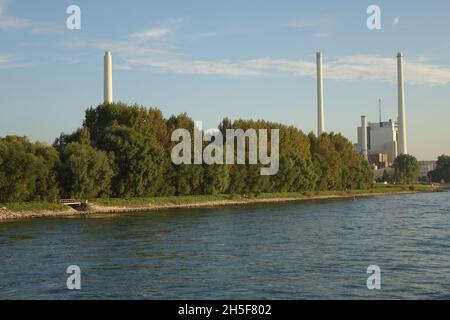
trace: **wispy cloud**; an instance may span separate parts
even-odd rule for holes
[[[7,56],[1,55],[0,56],[0,66],[4,65],[5,64],[9,63],[11,58]]]
[[[332,17],[327,17],[323,16],[321,17],[304,17],[289,21],[289,22],[282,24],[282,27],[286,28],[299,29],[301,30],[306,29],[310,32],[317,38],[328,38],[334,35],[334,30],[333,26],[334,22]]]
[[[329,25],[331,20],[330,18],[322,17],[302,17],[304,18],[299,18],[295,20],[293,20],[283,24],[284,27],[295,28],[303,29],[308,28],[317,28],[327,26]]]
[[[113,69],[116,70],[131,70],[132,68],[131,66],[122,64],[113,64]]]
[[[160,71],[182,74],[198,74],[202,75],[241,76],[276,76],[283,75],[305,77],[316,77],[316,66],[314,60],[302,60],[263,58],[233,61],[227,60],[217,61],[199,60],[191,61],[166,59],[166,60],[147,58],[130,58],[126,61],[132,64],[151,67]],[[353,81],[366,80],[388,82],[396,82],[396,61],[394,57],[390,58],[368,55],[353,55],[333,59],[324,64],[324,77],[330,80]],[[405,65],[405,78],[407,83],[415,85],[444,85],[450,83],[450,67],[446,67],[422,62],[408,61]]]
[[[325,67],[325,72],[329,72],[329,78],[339,80],[377,80],[389,82],[396,82],[396,61],[394,57],[385,57],[370,55],[353,55],[351,56],[341,57],[331,61]],[[450,83],[450,67],[421,62],[422,61],[408,60],[406,57],[405,68],[405,79],[408,83],[416,85],[444,85]]]
[[[0,0],[0,30],[6,31],[15,30],[27,30],[35,34],[49,34],[60,33],[65,31],[63,24],[58,25],[54,25],[44,22],[34,21],[27,19],[19,17],[13,16],[7,13],[7,10],[11,1],[9,0]]]
[[[75,38],[66,43],[67,47],[72,48],[90,47],[100,49],[106,51],[113,51],[115,55],[118,55],[122,57],[127,57],[156,56],[165,55],[169,54],[170,49],[166,49],[162,47],[158,46],[142,45],[142,43],[138,41],[132,40],[99,40],[88,38]]]
[[[172,19],[168,21],[168,22],[161,26],[154,27],[140,32],[133,33],[128,37],[132,39],[148,40],[165,38],[167,36],[171,34],[185,22],[186,18],[181,17],[181,18]]]
[[[153,28],[142,32],[134,33],[130,35],[130,38],[135,39],[157,39],[162,38],[171,33],[171,30],[168,28]]]
[[[194,60],[195,61],[178,60],[174,59],[174,60],[167,59],[163,60],[159,59],[140,58],[136,59],[126,59],[130,64],[150,67],[159,71],[179,74],[202,75],[208,75],[231,76],[235,77],[248,76],[261,76],[266,74],[264,72],[247,66],[243,63],[238,61],[236,62],[224,60],[222,61]]]
[[[125,63],[121,65],[121,69],[126,69],[146,67],[154,71],[181,74],[213,75],[239,77],[260,76],[278,76],[282,75],[306,77],[316,77],[315,59],[288,59],[267,57],[243,60],[231,60],[227,59],[217,60],[190,60],[180,58],[180,54],[175,52],[171,47],[167,48],[145,45],[138,41],[127,40],[121,41],[116,41],[84,39],[78,39],[70,42],[69,47],[93,47],[104,50],[111,50],[116,56],[121,58]],[[324,78],[331,80],[356,81],[365,80],[392,82],[396,82],[396,62],[395,57],[385,57],[373,55],[351,55],[327,59],[324,63]],[[422,59],[414,60],[405,60],[405,78],[407,83],[417,85],[444,85],[450,83],[450,67],[433,64]]]
[[[24,19],[7,15],[6,12],[7,6],[9,5],[9,1],[7,0],[0,0],[0,30],[4,30],[19,29],[29,28],[31,25],[31,21]]]
[[[19,68],[28,67],[33,65],[31,64],[23,63],[12,57],[8,55],[0,55],[0,69]]]
[[[169,32],[157,31],[159,27],[145,32],[131,34],[121,41],[89,39],[75,39],[68,46],[73,47],[92,47],[112,51],[116,57],[120,58],[121,65],[116,65],[116,69],[147,68],[152,71],[180,74],[225,76],[238,77],[296,76],[301,77],[316,77],[316,71],[315,60],[313,56],[307,59],[290,59],[267,57],[240,60],[220,59],[213,60],[197,59],[184,59],[177,49],[166,42],[154,41],[142,41],[141,38],[152,39]],[[329,80],[352,81],[366,80],[371,81],[396,82],[396,60],[394,56],[386,57],[371,55],[349,55],[338,57],[327,57],[324,63],[324,77]],[[432,64],[423,59],[413,60],[406,59],[405,66],[405,79],[409,84],[420,85],[444,85],[450,83],[450,67]],[[180,19],[178,22],[166,25],[178,26]],[[304,24],[312,25],[312,22]]]
[[[0,29],[8,30],[9,29],[22,29],[27,28],[31,26],[31,22],[25,19],[16,18],[14,17],[10,17],[0,16]]]

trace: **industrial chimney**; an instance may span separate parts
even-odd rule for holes
[[[405,107],[404,90],[403,67],[403,54],[398,52],[397,59],[398,85],[398,155],[404,154],[408,154],[407,146],[406,123]]]
[[[104,102],[105,104],[109,104],[113,103],[113,91],[112,70],[112,56],[111,52],[106,52],[104,58]]]
[[[368,156],[368,141],[367,126],[368,128],[367,118],[366,116],[361,116],[361,154],[366,157]]]
[[[317,56],[316,54],[317,60],[317,93],[318,115],[318,127],[317,136],[320,136],[325,131],[324,126],[324,119],[323,98],[323,73],[322,62],[323,58],[321,52],[317,52]]]

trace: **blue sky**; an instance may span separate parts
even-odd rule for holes
[[[450,3],[446,0],[421,2],[403,1],[233,1],[122,1],[0,0],[0,136],[11,134],[28,136],[32,140],[52,142],[61,132],[70,132],[80,127],[86,107],[99,105],[103,98],[103,55],[105,50],[112,50],[114,62],[114,100],[161,108],[166,116],[186,112],[196,120],[202,120],[204,128],[216,127],[222,118],[260,118],[294,125],[306,132],[316,130],[315,52],[319,50],[324,53],[326,131],[341,132],[354,142],[362,113],[368,116],[370,121],[378,120],[378,99],[383,98],[383,119],[396,119],[397,111],[395,54],[401,50],[405,56],[406,97],[409,151],[420,159],[434,159],[439,154],[450,153],[450,43],[448,39]],[[377,4],[381,9],[382,29],[370,31],[366,28],[367,6]],[[66,25],[66,8],[73,3],[81,8],[81,30],[67,30]]]

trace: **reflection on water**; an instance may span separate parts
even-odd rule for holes
[[[165,211],[115,216],[72,219],[51,218],[0,223],[0,298],[77,299],[105,298],[158,299],[164,298],[173,299],[267,299],[404,298],[450,298],[450,192],[401,196],[369,198],[356,201],[331,201]],[[82,290],[74,292],[66,289],[66,268],[70,265],[79,265],[82,273]],[[373,264],[380,266],[382,274],[382,291],[369,291],[366,286],[367,267]]]

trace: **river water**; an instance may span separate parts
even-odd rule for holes
[[[356,200],[324,201],[198,209],[185,209],[124,215],[83,218],[49,218],[0,223],[0,299],[287,299],[418,299],[450,299],[450,192],[379,197]],[[66,288],[66,268],[75,264],[81,268],[81,290],[71,291]],[[367,285],[367,267],[375,264],[381,268],[381,290],[368,290]]]

